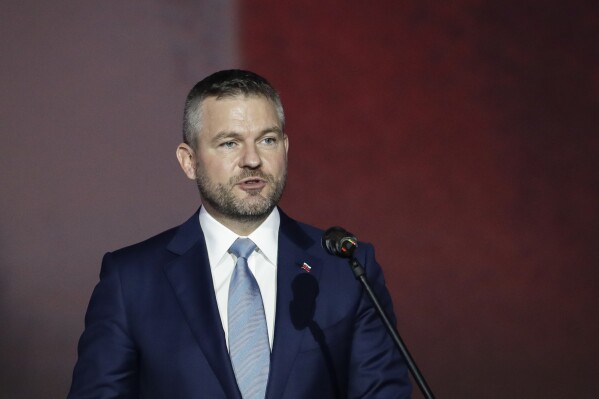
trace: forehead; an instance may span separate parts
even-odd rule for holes
[[[220,98],[214,97],[209,97],[203,100],[200,105],[200,109],[202,122],[202,130],[206,129],[210,130],[221,127],[224,128],[231,125],[251,124],[258,125],[271,125],[280,127],[280,124],[274,103],[270,100],[261,96],[250,96],[240,95],[238,96]]]

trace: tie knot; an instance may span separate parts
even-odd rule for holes
[[[247,238],[238,238],[231,246],[229,249],[229,252],[235,255],[239,258],[243,258],[247,260],[251,253],[256,249],[256,245],[251,239]]]

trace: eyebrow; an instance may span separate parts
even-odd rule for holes
[[[275,133],[280,136],[284,135],[282,129],[278,126],[274,126],[272,127],[263,129],[260,133],[259,137],[263,136],[269,133]]]
[[[233,138],[238,138],[243,137],[241,133],[234,131],[222,131],[217,133],[213,139],[214,143],[215,142],[226,139]],[[277,126],[272,126],[274,127],[269,127],[264,129],[260,132],[258,137],[261,137],[269,133],[275,133],[281,136],[284,134],[281,128]]]

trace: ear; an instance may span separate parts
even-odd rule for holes
[[[177,158],[182,169],[185,174],[189,179],[194,180],[196,179],[196,164],[195,151],[187,144],[182,143],[177,147],[176,154]]]
[[[284,133],[283,137],[285,150],[286,154],[287,155],[289,147],[289,142],[287,134]]]

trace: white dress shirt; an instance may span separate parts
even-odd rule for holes
[[[278,243],[278,237],[280,221],[280,215],[276,207],[263,223],[253,232],[248,236],[257,246],[256,250],[251,254],[248,260],[248,266],[256,279],[260,289],[264,307],[271,350],[272,349],[274,334],[274,324],[276,308],[276,286]],[[230,230],[215,219],[202,207],[199,214],[199,221],[204,234],[219,313],[228,347],[228,316],[227,312],[229,284],[236,261],[236,257],[232,254],[228,253],[228,249],[239,236]]]

